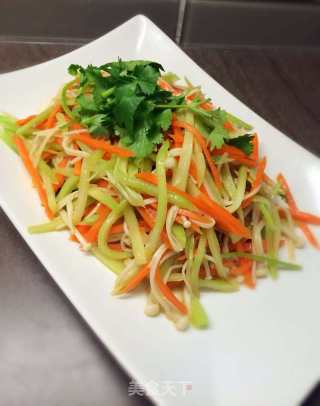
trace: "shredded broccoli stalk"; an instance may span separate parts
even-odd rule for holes
[[[226,163],[222,165],[221,170],[221,174],[223,182],[223,185],[230,198],[232,198],[236,195],[237,189],[234,182],[230,169],[229,165],[230,164]]]
[[[156,197],[158,193],[158,187],[150,184],[139,179],[127,176],[122,175],[123,182],[130,187],[135,190],[141,193],[144,193],[148,195]],[[168,191],[167,194],[169,204],[175,205],[181,208],[185,208],[190,210],[194,209],[193,205],[189,201],[183,197],[175,193]]]
[[[130,254],[126,253],[128,252],[116,251],[110,248],[106,242],[109,231],[112,226],[116,221],[122,217],[127,206],[127,202],[124,200],[119,204],[117,208],[113,210],[108,216],[101,227],[98,234],[98,247],[101,253],[106,257],[110,259],[114,259],[119,260],[128,258]]]
[[[73,176],[68,177],[60,190],[56,198],[57,200],[58,203],[74,190],[76,189],[79,182],[79,176],[71,175]]]
[[[67,83],[66,83],[62,89],[61,94],[61,100],[60,98],[61,105],[63,109],[66,114],[70,119],[75,120],[75,116],[74,115],[68,106],[67,96],[67,92],[70,87],[76,82],[76,79],[75,79],[71,81]]]
[[[237,184],[235,192],[232,197],[232,205],[228,207],[227,208],[228,211],[232,213],[236,211],[241,205],[242,201],[243,201],[245,192],[247,176],[247,169],[245,166],[241,166],[239,171],[239,175],[237,180]]]
[[[112,259],[106,256],[96,247],[91,247],[91,251],[96,258],[104,265],[113,272],[117,275],[121,274],[124,268],[124,265],[122,261],[114,259]]]
[[[199,272],[204,258],[206,247],[206,236],[203,234],[201,234],[196,253],[194,257],[192,265],[190,271],[190,283],[192,290],[193,294],[198,297],[199,295]]]
[[[177,168],[175,172],[173,177],[172,184],[176,187],[184,191],[186,190],[187,183],[189,175],[189,170],[193,149],[193,134],[187,130],[185,130],[182,148],[181,149],[181,153]],[[186,121],[193,125],[193,115],[190,113],[186,113]]]
[[[81,220],[83,216],[85,209],[87,201],[90,181],[90,175],[91,171],[98,159],[102,159],[101,158],[104,152],[100,150],[96,150],[87,157],[83,159],[80,176],[79,183],[79,193],[78,198],[75,204],[73,216],[73,224],[78,224]]]
[[[291,270],[301,270],[301,266],[300,265],[287,262],[276,259],[270,256],[264,256],[252,254],[244,252],[228,252],[230,253],[226,253],[222,254],[222,257],[227,259],[240,258],[242,258],[241,257],[250,259],[254,261],[261,262],[266,262],[270,265],[274,266],[278,269]]]
[[[193,326],[200,329],[205,328],[207,328],[209,323],[207,315],[200,301],[196,296],[192,296],[191,300],[190,313],[190,321]]]
[[[167,210],[168,196],[166,182],[166,169],[165,164],[169,145],[166,141],[161,147],[157,155],[156,164],[156,170],[158,181],[157,194],[157,198],[158,202],[157,209],[156,218],[154,226],[149,235],[149,238],[145,250],[147,259],[150,259],[160,243],[160,239],[161,233],[165,225],[166,219]]]
[[[226,292],[235,292],[239,290],[239,285],[236,281],[232,280],[210,279],[212,280],[204,279],[200,279],[199,284],[200,288],[205,288],[216,291],[228,293]]]
[[[227,270],[222,261],[220,246],[214,228],[210,228],[212,229],[207,230],[206,234],[209,248],[212,256],[214,259],[214,263],[216,270],[218,274],[221,278],[226,278],[227,274]]]
[[[91,197],[110,208],[111,210],[115,210],[118,206],[118,204],[115,199],[111,196],[105,191],[97,186],[90,186],[87,194]]]
[[[16,132],[18,126],[15,118],[8,115],[0,115],[0,139],[4,141],[14,152],[17,152],[16,146],[14,142],[13,141],[13,136]]]
[[[60,230],[66,227],[66,225],[62,219],[60,217],[56,217],[56,218],[49,222],[37,225],[29,226],[27,231],[31,234],[37,234],[50,232]]]
[[[128,229],[129,235],[132,245],[132,249],[135,260],[137,264],[141,265],[146,263],[146,258],[144,244],[142,236],[140,231],[138,222],[133,207],[127,206],[124,212],[124,216]]]
[[[48,165],[43,161],[40,161],[39,165],[39,169],[40,173],[45,189],[48,201],[48,203],[49,207],[53,214],[55,214],[57,210],[57,204],[54,190],[53,189],[52,183],[53,179],[53,175],[52,171]]]
[[[276,227],[272,217],[272,213],[268,206],[264,203],[259,203],[258,206],[261,212],[265,222],[266,225],[273,233],[276,229]]]

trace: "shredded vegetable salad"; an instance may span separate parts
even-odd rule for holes
[[[281,173],[274,181],[266,173],[267,158],[260,155],[258,135],[250,125],[215,105],[203,93],[200,87],[192,85],[187,79],[181,80],[173,73],[165,73],[158,63],[147,61],[117,61],[99,67],[71,65],[68,71],[74,78],[62,88],[49,106],[41,113],[20,119],[4,114],[0,116],[1,139],[20,156],[49,220],[42,224],[29,227],[29,233],[43,233],[66,229],[70,231],[70,239],[79,244],[80,248],[91,253],[116,275],[113,295],[131,294],[142,286],[146,292],[145,314],[152,317],[162,313],[181,331],[191,325],[197,328],[207,328],[208,318],[199,298],[202,291],[235,292],[243,285],[254,289],[258,279],[268,276],[277,278],[279,270],[299,270],[300,266],[294,263],[295,249],[303,247],[304,243],[300,229],[310,244],[319,250],[320,246],[309,225],[320,225],[320,217],[302,211],[298,208],[285,178]],[[288,261],[280,259],[279,250],[286,246]]]

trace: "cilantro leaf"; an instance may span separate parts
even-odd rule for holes
[[[137,109],[143,98],[142,96],[137,96],[136,91],[136,83],[129,83],[131,84],[126,84],[119,87],[117,89],[115,92],[115,106],[113,110],[115,118],[120,126],[124,126],[129,131],[133,131],[134,121],[134,116]]]
[[[254,136],[249,134],[245,134],[245,135],[234,138],[230,138],[229,140],[226,140],[226,144],[231,145],[243,151],[246,155],[250,155],[251,154],[253,149],[252,140]]]
[[[156,123],[161,129],[165,131],[168,130],[171,125],[172,119],[172,112],[170,109],[166,109],[159,113],[158,114],[156,118]]]
[[[157,85],[157,81],[159,77],[160,76],[158,71],[155,70],[149,65],[145,66],[138,66],[136,69],[136,74],[138,79],[138,83],[140,88],[143,93],[147,95],[151,95],[154,92]]]
[[[225,138],[226,140],[229,136],[228,132],[224,128],[224,127],[219,124],[215,126],[208,136],[208,139],[210,143],[211,149],[215,148],[220,149],[223,145],[225,142]]]

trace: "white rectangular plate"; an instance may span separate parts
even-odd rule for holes
[[[278,281],[260,280],[257,289],[253,291],[244,288],[238,294],[203,294],[203,301],[210,317],[211,327],[204,331],[190,330],[184,333],[178,333],[164,317],[148,318],[144,315],[144,297],[137,295],[123,299],[113,298],[110,294],[115,277],[92,257],[83,253],[69,240],[64,232],[41,235],[28,235],[26,226],[44,221],[44,215],[35,192],[19,158],[1,143],[0,148],[0,204],[20,233],[54,279],[91,327],[131,376],[147,386],[159,384],[152,397],[160,405],[265,406],[292,406],[299,402],[320,376],[320,328],[318,312],[320,305],[319,288],[320,284],[319,253],[307,248],[300,252],[297,259],[304,267],[302,272],[283,271]],[[54,60],[26,69],[0,76],[0,109],[20,117],[36,112],[46,105],[68,78],[67,69],[70,63],[99,65],[117,59],[148,59],[158,61],[168,70],[189,78],[196,84],[200,84],[213,101],[255,126],[261,138],[263,152],[268,158],[269,174],[274,175],[280,171],[286,175],[301,207],[311,212],[320,213],[320,163],[317,158],[282,134],[229,93],[202,70],[161,31],[145,17],[137,16],[101,38],[75,51]],[[183,390],[183,382],[189,383]]]

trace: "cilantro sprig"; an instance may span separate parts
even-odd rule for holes
[[[113,134],[117,135],[123,145],[132,149],[138,157],[144,157],[150,154],[156,146],[163,141],[163,132],[169,129],[172,121],[172,109],[156,106],[179,105],[183,102],[182,97],[175,97],[171,93],[161,89],[157,84],[162,66],[158,63],[147,61],[120,61],[110,63],[97,67],[90,65],[86,68],[78,65],[70,65],[69,73],[80,78],[79,94],[76,99],[78,105],[73,111],[78,121],[87,126],[93,135],[101,135],[109,137]]]
[[[94,136],[102,136],[108,138],[117,137],[122,145],[133,150],[139,159],[150,155],[163,140],[164,134],[171,126],[173,111],[188,110],[194,113],[197,125],[207,139],[211,148],[220,148],[225,144],[233,145],[249,155],[252,150],[252,136],[248,134],[233,138],[223,124],[228,120],[237,125],[242,123],[247,126],[242,128],[250,129],[248,125],[220,108],[210,111],[203,110],[200,106],[204,101],[202,96],[187,102],[184,93],[178,96],[160,88],[158,81],[163,70],[162,66],[156,62],[139,60],[135,61],[125,61],[120,60],[97,67],[90,65],[85,68],[79,65],[70,65],[69,73],[79,79],[79,86],[76,90],[76,107],[73,108],[72,113],[76,120],[85,125]],[[166,74],[165,78],[174,83],[178,79],[176,75]]]

